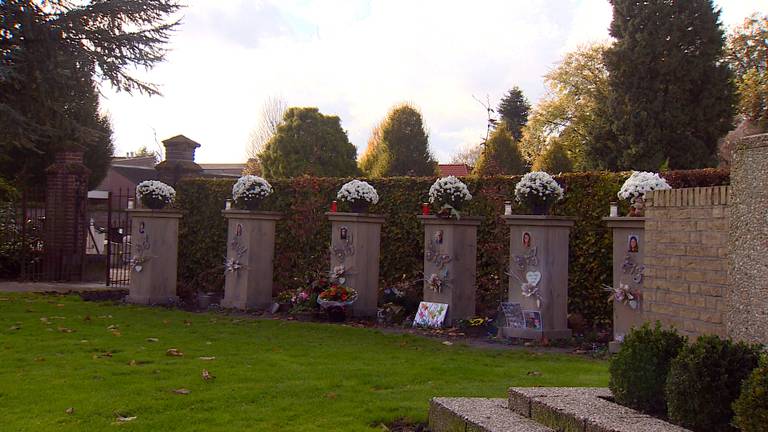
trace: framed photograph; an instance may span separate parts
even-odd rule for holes
[[[633,253],[638,253],[639,251],[639,239],[638,235],[632,234],[631,233],[628,237],[628,252]]]
[[[347,240],[348,236],[348,228],[345,226],[343,226],[339,228],[339,236],[340,240]]]
[[[417,327],[438,328],[442,327],[445,319],[448,307],[448,304],[427,302],[422,301],[419,305],[417,312],[414,318],[413,327]]]
[[[436,230],[434,234],[434,240],[437,245],[442,244],[443,242],[444,233],[443,230]]]
[[[525,322],[525,327],[529,329],[538,330],[543,330],[543,327],[541,313],[538,311],[523,311]]]
[[[520,303],[516,303],[502,302],[501,307],[506,323],[506,327],[519,328],[525,328],[526,325],[522,309]]]
[[[238,237],[242,236],[243,231],[243,227],[242,224],[238,223],[236,226],[236,236]]]
[[[521,240],[522,245],[524,249],[530,249],[533,244],[532,234],[526,231],[522,233]]]

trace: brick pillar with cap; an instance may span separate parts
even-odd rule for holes
[[[78,281],[82,279],[86,243],[87,187],[90,171],[83,163],[83,152],[73,151],[64,151],[56,154],[54,163],[46,169],[46,202],[45,207],[43,277],[48,280],[61,281]]]

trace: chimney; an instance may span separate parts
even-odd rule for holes
[[[171,185],[175,185],[181,178],[200,176],[203,172],[202,168],[194,162],[195,156],[195,151],[200,145],[200,144],[182,135],[178,135],[163,141],[165,148],[165,160],[155,167],[159,174],[160,180]]]

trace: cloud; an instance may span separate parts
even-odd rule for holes
[[[393,105],[406,100],[420,107],[430,131],[432,151],[444,162],[461,147],[477,142],[485,135],[486,110],[472,97],[490,96],[493,106],[512,85],[518,85],[534,103],[543,93],[542,77],[571,46],[606,35],[611,9],[603,0],[563,0],[555,3],[545,0],[518,2],[495,0],[479,2],[424,0],[321,1],[289,0],[269,1],[223,0],[189,2],[182,28],[174,35],[167,60],[145,76],[162,86],[163,97],[128,96],[107,91],[104,107],[112,114],[116,143],[120,154],[137,148],[177,134],[184,134],[204,145],[198,151],[198,162],[243,162],[248,134],[256,122],[262,102],[277,94],[293,106],[318,106],[323,113],[338,115],[360,155],[371,131]]]

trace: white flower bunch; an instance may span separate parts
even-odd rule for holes
[[[343,185],[337,194],[337,199],[341,201],[354,202],[365,201],[375,205],[379,200],[379,195],[373,186],[366,182],[355,179]]]
[[[252,175],[246,175],[239,178],[233,187],[232,192],[233,199],[238,202],[243,201],[248,201],[254,199],[263,199],[270,195],[273,191],[272,187],[268,181],[258,176]]]
[[[564,195],[563,190],[553,177],[547,173],[542,171],[535,171],[525,174],[522,178],[516,185],[514,194],[517,201],[522,203],[530,200],[547,201],[557,201],[562,199]]]
[[[464,183],[454,176],[449,176],[438,179],[430,188],[429,193],[429,199],[430,203],[440,202],[448,204],[463,201],[468,201],[472,200],[472,196],[467,187]]]
[[[618,193],[618,197],[622,199],[628,199],[643,196],[648,192],[656,190],[672,189],[666,180],[656,173],[648,172],[634,171],[630,177],[625,182]]]
[[[136,187],[136,194],[137,200],[141,201],[143,197],[146,197],[161,200],[167,204],[172,202],[175,198],[176,193],[174,188],[162,182],[154,180],[147,180],[139,183]]]

